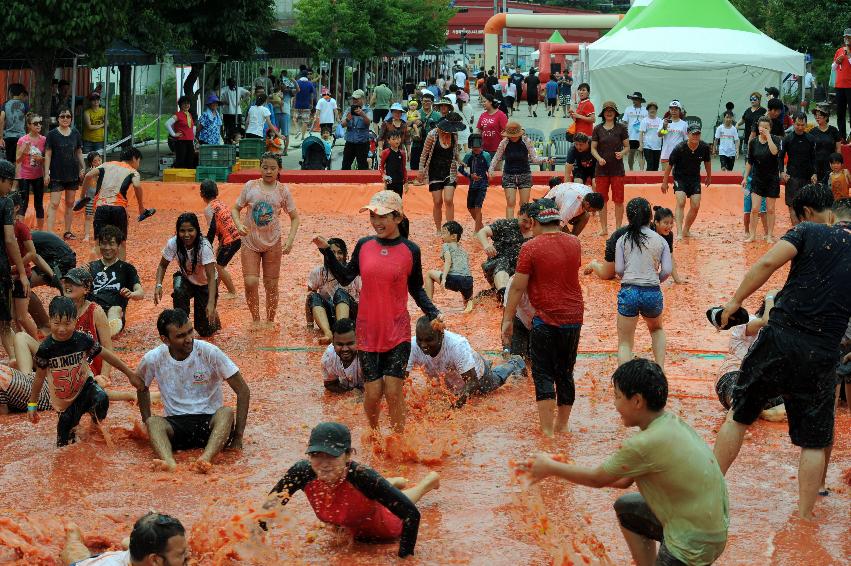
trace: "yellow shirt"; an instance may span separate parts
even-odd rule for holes
[[[103,125],[105,121],[106,109],[100,106],[98,109],[88,108],[83,113],[89,117],[89,122],[94,126]],[[89,142],[104,142],[104,128],[96,129],[89,129],[84,124],[82,139]]]

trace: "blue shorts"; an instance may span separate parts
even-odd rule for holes
[[[646,318],[655,318],[661,315],[663,311],[663,295],[659,286],[648,287],[644,286],[628,285],[622,285],[618,295],[618,314],[627,317],[634,317],[640,315]]]

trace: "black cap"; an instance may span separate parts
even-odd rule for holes
[[[558,207],[555,200],[547,198],[536,199],[530,208],[529,216],[542,224],[546,224],[560,221],[561,218]]]
[[[92,277],[91,273],[87,268],[81,267],[76,267],[69,270],[68,272],[61,276],[61,279],[70,281],[74,284],[80,286],[89,286],[92,282]]]
[[[308,454],[313,453],[325,453],[334,457],[339,456],[351,449],[351,435],[349,430],[345,425],[335,422],[323,422],[314,427],[311,432],[308,446],[306,451]]]

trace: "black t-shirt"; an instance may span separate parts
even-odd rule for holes
[[[818,162],[827,162],[830,154],[836,152],[836,143],[842,140],[837,128],[833,125],[829,125],[827,131],[822,131],[817,126],[811,129],[809,133],[815,144],[815,160]]]
[[[66,409],[80,393],[91,374],[90,365],[92,361],[101,351],[101,346],[87,333],[75,330],[69,339],[64,341],[58,341],[49,335],[40,345],[34,358],[35,365],[39,368],[48,370],[51,383],[54,408],[61,411]]]
[[[527,86],[527,98],[537,98],[537,94],[540,83],[540,79],[536,76],[527,76],[524,80]]]
[[[404,157],[401,151],[395,151],[390,149],[385,162],[385,174],[393,179],[391,181],[395,184],[399,184],[404,183],[403,174],[403,167]]]
[[[31,234],[34,246],[37,252],[49,265],[66,264],[76,265],[76,256],[74,251],[62,239],[51,232],[33,230]]]
[[[364,465],[354,462],[348,462],[345,480],[366,498],[378,502],[402,521],[402,527],[398,555],[404,557],[413,554],[417,538],[420,519],[420,514],[416,506],[411,500],[374,470]],[[293,494],[306,488],[318,478],[307,460],[301,460],[291,467],[273,488],[271,493],[283,493],[285,489],[288,495],[280,500],[284,506]],[[350,502],[341,500],[327,503],[327,507],[345,509]],[[260,525],[265,528],[265,524]]]
[[[798,252],[791,262],[791,267],[785,284],[778,294],[768,325],[805,332],[810,339],[809,347],[821,346],[826,354],[835,356],[842,337],[845,333],[851,313],[851,222],[843,221],[831,226],[809,222],[799,223],[781,238],[794,245]]]
[[[760,106],[755,112],[752,108],[748,108],[743,114],[742,119],[744,122],[745,139],[747,139],[755,124],[759,118],[767,113],[767,109]]]
[[[415,92],[416,88],[415,84],[412,82],[405,82],[402,87],[403,93],[403,99],[406,100]]]
[[[487,88],[487,92],[493,95],[495,91],[494,86],[499,83],[498,77],[491,75],[489,75],[486,79],[485,83]]]
[[[90,263],[88,267],[93,277],[92,297],[105,311],[114,305],[126,310],[128,300],[119,294],[120,288],[126,288],[132,291],[140,281],[136,268],[132,264],[119,259],[108,267],[104,267],[103,260],[97,260]]]
[[[589,149],[583,152],[576,151],[575,146],[571,146],[567,156],[567,163],[574,165],[573,176],[585,179],[594,177],[596,162],[591,153],[589,144]]]
[[[510,79],[511,82],[518,86],[518,90],[519,89],[523,82],[524,78],[523,74],[518,72],[515,72],[511,74]],[[519,90],[518,93],[519,95]]]
[[[66,136],[60,133],[58,128],[47,133],[45,145],[45,151],[52,150],[50,169],[50,176],[52,180],[69,182],[74,181],[79,181],[80,169],[80,162],[77,156],[77,150],[82,148],[82,139],[80,134],[77,130],[72,128],[70,134]]]
[[[772,138],[779,151],[777,155],[772,155],[767,143],[761,143],[758,137],[749,142],[747,160],[751,165],[752,183],[757,184],[769,182],[779,182],[779,172],[782,167],[782,162],[779,157],[782,153],[782,139],[772,135]]]
[[[788,156],[788,162],[786,162],[786,171],[789,176],[798,179],[809,179],[815,172],[815,144],[811,136],[807,133],[800,135],[793,132],[785,136],[779,158],[782,164],[784,160],[784,156]]]
[[[688,146],[688,141],[684,141],[675,147],[669,158],[669,163],[673,168],[673,177],[676,182],[688,182],[692,183],[700,181],[700,169],[702,164],[711,161],[711,151],[709,145],[703,141],[699,141],[697,147],[693,150]]]
[[[6,225],[14,227],[14,216],[13,211],[14,209],[12,201],[8,197],[2,196],[0,199],[0,224],[5,228]],[[10,259],[8,256],[5,245],[0,245],[0,281],[7,282],[11,281],[11,270]]]

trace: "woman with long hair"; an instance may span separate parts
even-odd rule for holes
[[[38,231],[43,229],[45,216],[43,203],[44,187],[44,157],[46,137],[41,134],[43,130],[43,117],[30,111],[25,119],[28,134],[18,139],[16,151],[16,160],[19,167],[18,180],[18,187],[21,197],[20,217],[25,217],[27,212],[30,192],[32,193],[36,216],[36,224]]]
[[[173,276],[173,308],[182,310],[190,314],[190,303],[194,301],[194,326],[199,335],[203,337],[210,336],[221,327],[216,311],[217,291],[217,281],[215,255],[211,244],[202,234],[197,215],[190,212],[183,212],[176,220],[175,235],[168,240],[162,252],[162,256],[156,274],[156,283],[154,293],[154,303],[158,304],[162,297],[165,272],[171,262],[177,258],[178,269]]]
[[[418,183],[427,184],[433,200],[433,216],[436,232],[439,232],[443,223],[443,208],[445,203],[446,221],[454,220],[454,194],[457,184],[457,167],[460,156],[458,138],[458,132],[465,128],[462,116],[455,112],[451,112],[438,122],[437,127],[429,132],[425,139],[419,165]]]
[[[748,144],[747,162],[742,184],[743,189],[747,188],[747,179],[751,177],[751,192],[765,199],[766,205],[766,231],[765,240],[769,243],[774,243],[773,233],[776,215],[775,210],[777,200],[780,194],[780,179],[779,172],[782,167],[780,152],[782,144],[782,138],[771,134],[771,119],[767,116],[763,116],[758,119],[758,134]],[[750,218],[749,234],[745,242],[755,241],[758,215],[752,214]]]
[[[282,256],[290,253],[300,222],[299,216],[289,188],[277,180],[281,167],[281,155],[267,152],[260,157],[261,178],[247,182],[231,210],[231,214],[238,230],[243,237],[241,256],[246,299],[254,324],[260,326],[259,287],[261,268],[266,297],[266,325],[273,325],[278,304],[278,284],[282,260]],[[282,227],[279,217],[285,211],[290,219],[289,232],[285,242],[282,237]],[[240,217],[243,208],[248,208],[244,220]]]
[[[194,144],[196,128],[195,119],[189,111],[191,102],[188,96],[181,96],[177,102],[178,109],[166,123],[166,128],[172,140],[175,156],[173,168],[194,168],[195,162]]]
[[[517,191],[520,194],[520,207],[529,202],[532,184],[531,164],[539,164],[549,161],[546,156],[538,156],[532,141],[528,138],[519,122],[508,121],[502,135],[502,139],[493,157],[489,170],[489,176],[493,175],[503,161],[502,186],[505,192],[506,200],[506,219],[513,219]]]
[[[672,258],[667,241],[650,227],[652,216],[650,204],[646,199],[638,197],[628,202],[626,209],[628,225],[625,233],[617,240],[615,254],[615,272],[621,277],[621,288],[618,295],[618,315],[617,322],[618,344],[618,364],[622,365],[633,359],[633,346],[635,332],[639,314],[643,317],[650,331],[654,358],[659,367],[664,367],[666,336],[662,326],[663,298],[660,283],[668,278],[672,271]]]

